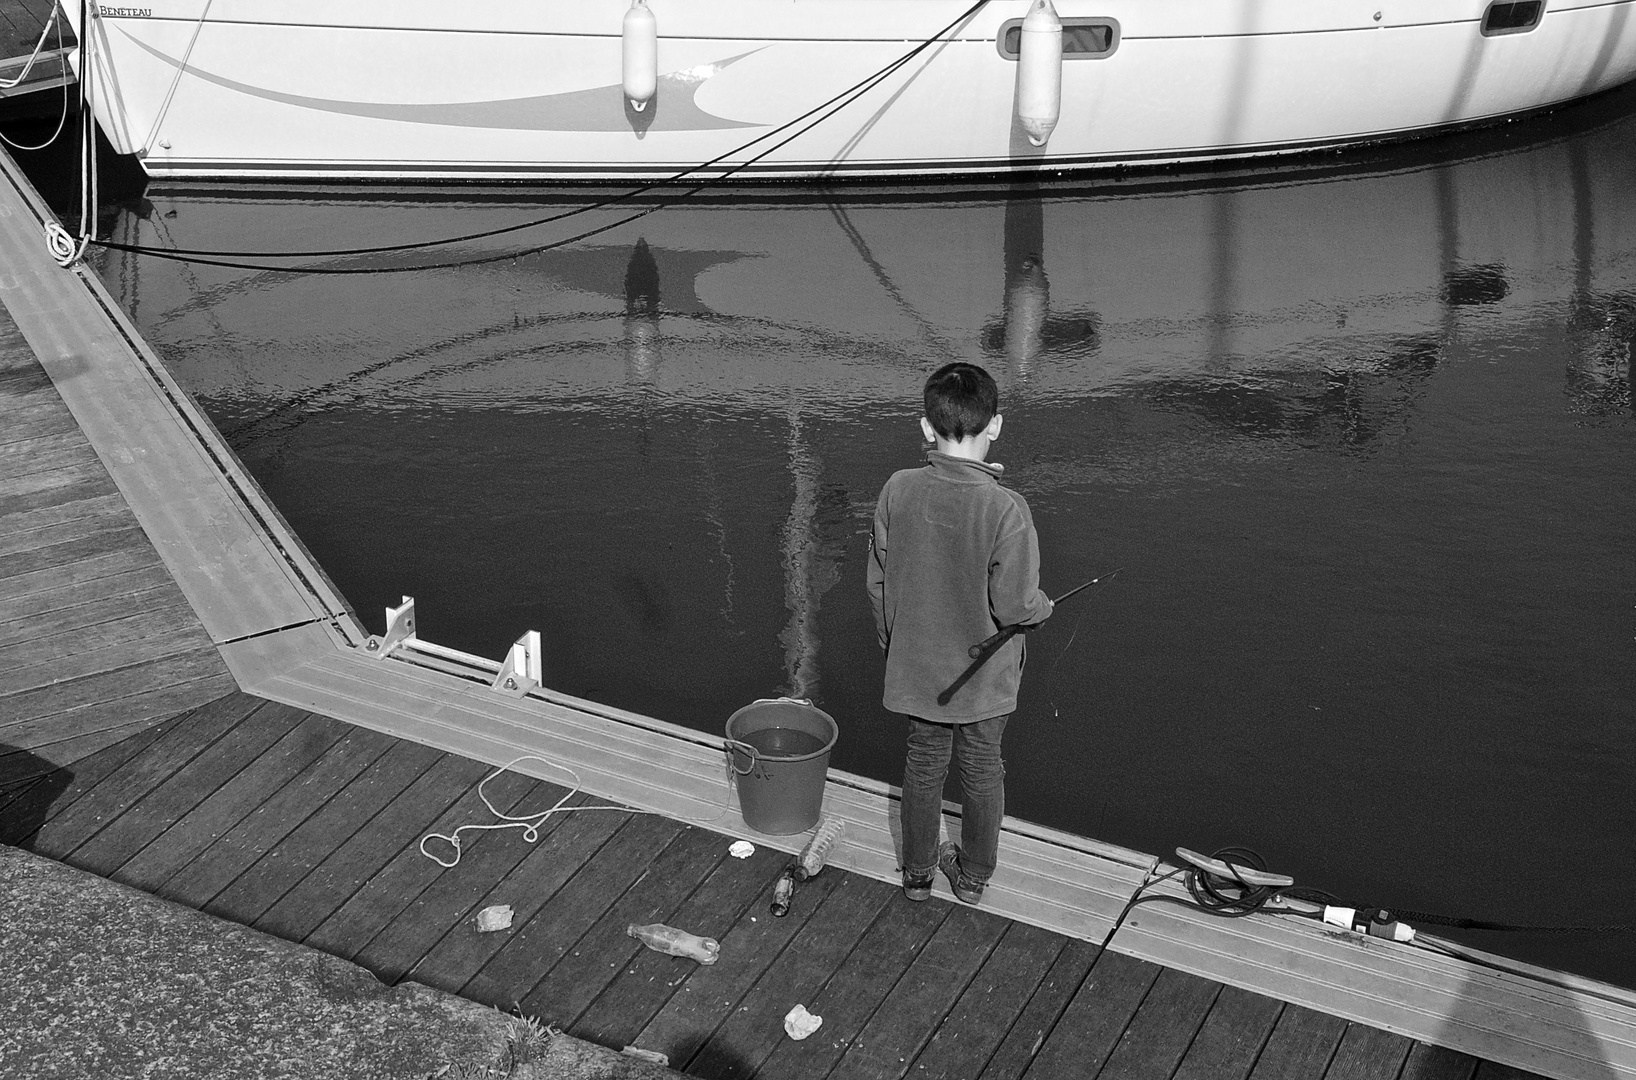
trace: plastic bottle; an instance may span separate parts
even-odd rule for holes
[[[664,924],[656,923],[643,925],[631,924],[627,927],[627,934],[653,950],[670,955],[691,958],[704,965],[715,963],[719,956],[720,945],[715,939],[702,937]]]
[[[786,916],[790,908],[797,867],[793,866],[784,871],[776,882],[770,907],[771,913],[776,917]]]
[[[820,872],[834,845],[845,831],[845,821],[827,817],[821,820],[813,837],[802,850],[795,867],[796,880],[804,881]]]

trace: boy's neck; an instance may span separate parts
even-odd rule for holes
[[[953,457],[980,462],[985,462],[991,441],[985,433],[978,434],[958,441],[938,436],[934,438],[934,447],[937,452]]]
[[[920,422],[923,435],[932,442],[936,451],[952,457],[979,462],[984,462],[994,440],[999,437],[1003,420],[1002,415],[996,414],[982,430],[959,439],[950,438],[937,431],[928,419],[923,417]]]

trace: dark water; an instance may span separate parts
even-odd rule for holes
[[[525,629],[543,632],[552,687],[718,733],[735,708],[775,692],[809,696],[841,724],[834,766],[896,782],[904,727],[879,707],[881,668],[862,585],[867,526],[883,479],[920,459],[916,401],[925,372],[953,357],[985,363],[1001,381],[1007,425],[993,455],[1035,509],[1050,593],[1122,566],[1121,575],[1078,596],[1032,637],[1022,705],[1007,734],[1011,813],[1148,852],[1244,843],[1299,881],[1361,902],[1526,923],[1636,923],[1636,680],[1632,676],[1636,443],[1629,370],[1636,325],[1636,94],[1624,91],[1546,118],[1459,139],[1257,174],[1134,178],[1011,190],[778,192],[690,201],[574,245],[456,269],[323,278],[180,264],[105,252],[97,268],[373,630],[385,605],[413,594],[427,639],[496,657]],[[522,189],[284,193],[150,188],[104,221],[113,238],[169,247],[290,250],[404,242],[493,228],[573,205],[564,195]],[[1633,936],[1474,935],[1480,946],[1633,985]],[[554,226],[423,253],[330,260],[354,268],[515,252],[615,218],[605,211]]]
[[[737,740],[749,744],[762,756],[774,758],[804,758],[824,750],[825,741],[805,731],[788,728],[766,728],[739,736]]]

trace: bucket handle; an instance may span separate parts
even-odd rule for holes
[[[753,745],[727,737],[724,741],[724,751],[727,757],[728,768],[736,775],[749,775],[753,773],[757,773],[761,766],[761,756]],[[751,760],[748,768],[740,771],[735,764],[735,751],[745,754]],[[765,776],[764,770],[760,775]]]
[[[756,772],[765,779],[765,771],[761,769],[761,756],[755,747],[747,743],[727,737],[724,741],[724,752],[727,757],[728,768],[736,775],[749,775]],[[780,696],[775,698],[764,698],[755,700],[751,705],[774,703],[785,703],[812,706],[812,699],[787,696]],[[746,755],[750,760],[750,767],[740,771],[735,764],[734,754],[735,750]]]

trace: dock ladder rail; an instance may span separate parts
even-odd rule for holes
[[[362,647],[367,654],[382,660],[390,658],[423,666],[475,681],[485,682],[496,692],[512,698],[523,698],[531,691],[542,686],[541,637],[537,630],[528,630],[512,645],[504,661],[498,662],[459,650],[421,640],[416,633],[415,600],[405,595],[400,605],[386,608],[387,629],[384,635],[369,637]]]

